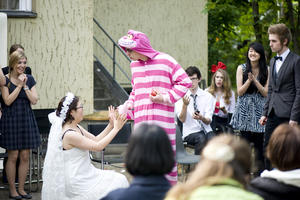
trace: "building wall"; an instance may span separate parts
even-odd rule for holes
[[[202,73],[203,78],[207,78],[208,49],[207,40],[207,26],[208,20],[207,15],[202,12],[206,2],[206,0],[153,0],[152,1],[146,0],[94,0],[94,16],[116,42],[122,36],[126,34],[129,29],[137,30],[146,33],[150,40],[152,45],[156,50],[170,54],[173,57],[180,63],[184,69],[191,65],[199,66]],[[112,69],[112,62],[98,46],[94,43],[94,53],[106,67]],[[108,41],[102,32],[94,25],[94,35],[109,51],[112,55],[112,43]],[[124,68],[130,75],[129,63],[124,58],[119,61]],[[118,70],[117,75],[119,82],[127,81]],[[118,52],[116,58],[122,58]]]
[[[28,64],[32,69],[33,75],[37,83],[36,85],[39,97],[39,103],[32,108],[53,108],[57,107],[59,101],[69,90],[80,97],[84,104],[85,113],[91,113],[93,110],[93,47],[92,39],[93,33],[93,0],[36,0],[35,10],[37,13],[37,18],[8,18],[8,48],[11,44],[20,43],[25,47],[25,52],[28,58]]]

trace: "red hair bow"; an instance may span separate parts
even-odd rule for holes
[[[222,62],[218,62],[218,65],[213,65],[215,64],[212,65],[211,72],[215,73],[218,69],[221,69],[226,70],[226,65],[223,63]]]

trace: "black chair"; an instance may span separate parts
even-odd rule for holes
[[[54,109],[36,109],[34,110],[33,110],[37,123],[39,130],[41,138],[41,150],[43,151],[39,152],[43,155],[41,156],[45,156],[47,148],[48,136],[50,131],[51,123],[50,123],[48,118],[48,114],[56,110]]]
[[[182,135],[179,127],[176,124],[176,161],[178,164],[187,165],[190,167],[191,164],[195,164],[199,162],[200,160],[200,155],[195,155],[187,153],[184,147],[183,141],[182,139]],[[182,174],[183,176],[184,170],[181,171],[183,172]]]
[[[125,152],[131,132],[131,123],[127,122],[123,127],[117,134],[111,142],[105,149],[101,151],[101,158],[99,161],[99,154],[96,153],[98,152],[90,152],[90,159],[95,162],[101,163],[101,168],[104,169],[104,164],[119,163],[120,163],[124,162],[123,155]],[[88,126],[88,131],[94,135],[96,136],[97,135],[103,131],[107,125],[107,123],[89,123]],[[105,156],[104,152],[106,152]],[[110,155],[107,154],[110,153]]]
[[[0,153],[0,160],[1,160],[3,164],[2,177],[2,183],[7,184],[8,181],[7,180],[5,169],[5,164],[7,160],[7,156],[8,156],[6,151],[2,153]],[[1,185],[0,188],[1,189],[5,189],[8,188],[4,185]],[[18,182],[17,177],[16,175],[16,181],[15,179],[16,184]]]
[[[183,129],[183,123],[178,119],[180,118],[176,117],[176,121],[178,128],[179,126],[180,133],[182,133]],[[193,149],[195,152],[195,146],[190,144],[186,144],[188,143],[183,141],[184,147],[187,147]]]

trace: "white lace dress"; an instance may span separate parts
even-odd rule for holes
[[[43,184],[42,199],[46,200],[97,200],[107,195],[111,191],[115,189],[130,186],[125,176],[116,172],[108,170],[101,170],[94,167],[91,162],[89,157],[89,153],[87,150],[83,150],[76,148],[72,149],[63,151],[63,160],[64,170],[63,174],[64,180],[57,180],[59,181],[51,180],[46,181],[47,188]],[[52,172],[54,177],[57,172],[54,168]],[[59,190],[63,183],[65,185]],[[51,179],[51,176],[46,178]]]
[[[105,196],[106,194],[115,189],[130,186],[125,176],[116,172],[107,170],[101,170],[94,167],[91,162],[89,156],[89,151],[76,148],[73,148],[69,150],[63,150],[62,143],[62,128],[63,118],[57,117],[55,112],[49,114],[49,120],[52,124],[49,135],[46,156],[44,161],[43,174],[42,200],[97,200]]]
[[[76,148],[71,149],[63,151],[65,164],[65,182],[66,186],[65,190],[66,192],[66,196],[71,199],[90,200],[97,200],[103,197],[111,191],[118,188],[124,187],[128,187],[128,182],[125,176],[116,172],[107,170],[101,170],[94,167],[91,162],[89,157],[89,153],[87,150],[83,150]]]

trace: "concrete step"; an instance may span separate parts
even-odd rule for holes
[[[108,70],[99,62],[94,61],[94,110],[99,110],[103,109],[106,110],[108,105],[112,105],[117,106],[123,103],[128,99],[128,95],[126,91],[121,87],[119,83],[116,82],[113,78]],[[101,98],[103,99],[101,100],[97,100]],[[110,100],[106,99],[110,98]]]

